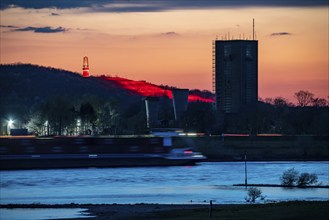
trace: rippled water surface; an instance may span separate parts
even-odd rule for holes
[[[203,203],[212,199],[216,203],[243,203],[247,194],[245,187],[237,187],[232,184],[244,183],[244,162],[217,162],[215,163],[202,163],[197,166],[186,167],[182,166],[172,167],[149,167],[127,168],[99,168],[77,169],[39,170],[15,171],[0,171],[0,200],[0,204],[19,203],[39,203],[54,204],[77,203],[92,203],[96,204],[105,203],[164,203],[168,204],[187,203]],[[293,167],[300,172],[316,173],[322,185],[329,185],[329,162],[247,162],[248,183],[267,184],[280,184],[279,176],[286,170]],[[260,187],[267,200],[329,200],[329,189],[293,189],[266,187]]]
[[[85,211],[85,209],[81,209],[77,208],[73,209],[72,208],[68,209],[62,208],[51,209],[53,208],[31,209],[25,208],[23,209],[18,208],[14,209],[0,209],[0,219],[3,220],[36,220],[55,219],[76,218],[85,218],[94,217],[92,216],[86,216],[81,214],[82,211]]]

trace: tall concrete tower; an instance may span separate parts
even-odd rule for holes
[[[241,113],[247,106],[252,107],[256,106],[258,98],[258,40],[216,40],[214,43],[213,53],[214,71],[213,75],[215,94],[216,92],[216,109],[222,113],[226,114],[231,113]]]
[[[82,75],[84,77],[89,77],[89,65],[88,58],[89,57],[85,56],[83,58],[83,65],[82,72],[83,70]]]

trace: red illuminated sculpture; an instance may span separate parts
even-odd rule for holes
[[[83,77],[89,77],[89,65],[88,58],[89,57],[85,56],[83,58],[83,70],[82,68],[83,72],[82,73]]]

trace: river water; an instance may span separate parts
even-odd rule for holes
[[[45,204],[61,204],[76,203],[109,204],[116,203],[121,204],[150,203],[173,204],[209,203],[210,199],[217,203],[225,204],[232,203],[244,203],[247,192],[245,187],[237,187],[232,184],[244,183],[245,176],[244,172],[245,168],[244,162],[205,162],[195,166],[157,167],[113,168],[60,169],[46,170],[0,171],[0,204],[7,204],[13,203],[20,204],[40,203]],[[322,185],[329,185],[329,161],[327,162],[247,162],[248,184],[280,184],[280,177],[285,170],[293,168],[300,172],[316,173]],[[293,189],[269,187],[259,187],[267,200],[283,201],[290,200],[329,200],[329,189]]]

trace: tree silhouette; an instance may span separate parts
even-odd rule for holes
[[[80,111],[81,125],[84,133],[90,133],[94,126],[94,124],[97,119],[96,113],[94,108],[88,101],[87,103],[83,103],[80,107]],[[91,131],[88,131],[89,130]]]
[[[323,98],[314,98],[312,101],[312,105],[315,107],[323,107],[327,106],[327,101]]]
[[[295,99],[296,98],[298,106],[304,107],[307,106],[312,103],[312,102],[314,95],[314,94],[308,91],[301,90],[297,92],[294,95]]]

